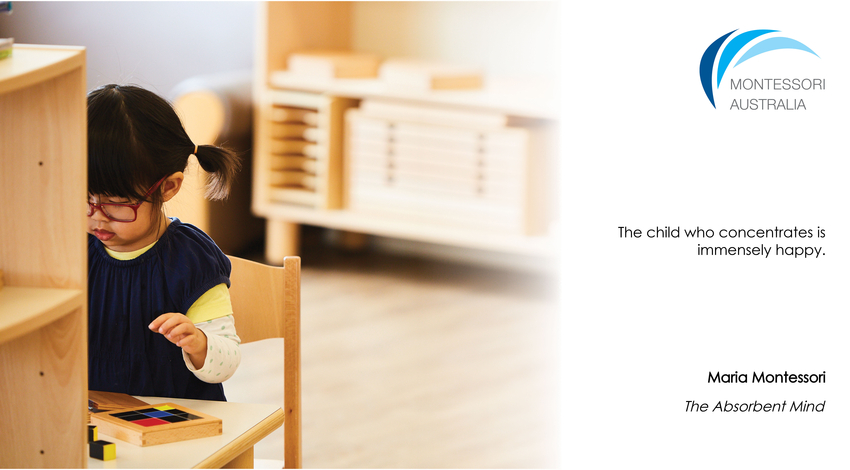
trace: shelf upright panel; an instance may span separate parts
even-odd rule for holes
[[[0,467],[82,468],[86,466],[87,374],[87,288],[85,216],[81,206],[86,193],[86,105],[85,49],[79,47],[15,45],[11,57],[0,60],[0,229],[0,270],[4,271],[5,285],[0,293],[0,420]],[[22,323],[16,315],[24,316],[29,320]]]

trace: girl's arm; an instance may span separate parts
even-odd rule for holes
[[[172,312],[163,314],[156,318],[149,326],[152,331],[162,334],[167,340],[179,347],[183,350],[184,354],[188,355],[192,364],[197,368],[203,367],[208,345],[207,336],[195,326],[193,322],[186,316],[182,314]]]
[[[183,349],[183,355],[187,368],[201,380],[210,383],[219,383],[230,377],[235,371],[241,360],[239,345],[241,341],[236,332],[228,288],[225,284],[219,284],[206,292],[194,302],[185,315],[174,313],[163,314],[151,323],[150,328],[163,335],[174,344]]]
[[[205,360],[201,368],[195,367],[188,354],[184,351],[184,360],[188,369],[194,373],[199,379],[209,383],[220,383],[230,378],[237,369],[241,361],[241,352],[239,346],[241,341],[236,332],[233,317],[229,316],[223,317],[194,325],[207,336],[207,347]]]
[[[186,316],[178,313],[168,313],[162,315],[152,322],[150,326],[151,330],[161,333],[174,344],[183,349],[183,355],[187,368],[203,381],[210,383],[219,383],[229,378],[235,371],[241,361],[241,353],[239,347],[241,341],[236,332],[233,316],[229,315],[211,320],[195,324]]]

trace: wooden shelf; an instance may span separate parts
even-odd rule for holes
[[[0,60],[0,94],[7,93],[48,80],[83,66],[85,56],[83,47],[62,46],[62,47],[15,44],[12,55],[9,59]]]
[[[5,343],[39,329],[49,324],[83,306],[87,300],[85,291],[78,289],[66,289],[4,286],[0,292],[0,343]]]
[[[321,79],[301,76],[284,71],[271,72],[269,81],[272,88],[288,89],[321,93],[335,96],[358,99],[371,98],[388,98],[409,102],[498,112],[524,118],[554,120],[559,116],[559,100],[556,96],[555,87],[544,84],[524,82],[517,79],[491,78],[486,81],[483,90],[448,90],[416,91],[390,86],[378,79]]]
[[[496,234],[486,231],[429,225],[428,230],[423,230],[421,223],[400,221],[390,217],[373,217],[368,214],[352,212],[347,210],[318,210],[302,207],[283,205],[268,205],[264,213],[271,217],[297,223],[403,239],[471,248],[496,251],[506,253],[543,257],[550,257],[556,254],[558,247],[557,240],[550,236],[529,236]]]

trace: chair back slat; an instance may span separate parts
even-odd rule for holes
[[[237,332],[244,344],[270,338],[284,338],[284,410],[285,414],[284,431],[284,446],[285,468],[302,468],[301,413],[301,397],[300,284],[300,258],[295,256],[285,257],[283,267],[270,266],[236,257],[229,256],[232,265],[230,294]]]
[[[243,343],[248,343],[264,339],[285,337],[286,299],[287,292],[285,280],[285,268],[270,266],[235,257],[229,257],[232,265],[230,294],[237,331]]]

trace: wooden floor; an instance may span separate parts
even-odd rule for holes
[[[555,277],[372,254],[345,254],[328,249],[302,254],[302,341],[303,465],[308,468],[545,468],[558,466],[558,314]],[[255,385],[266,369],[257,369],[245,361],[227,389],[228,398],[233,401],[238,388],[250,389],[252,393],[268,393],[269,388]],[[257,449],[257,458],[269,458],[266,452],[261,444]]]

